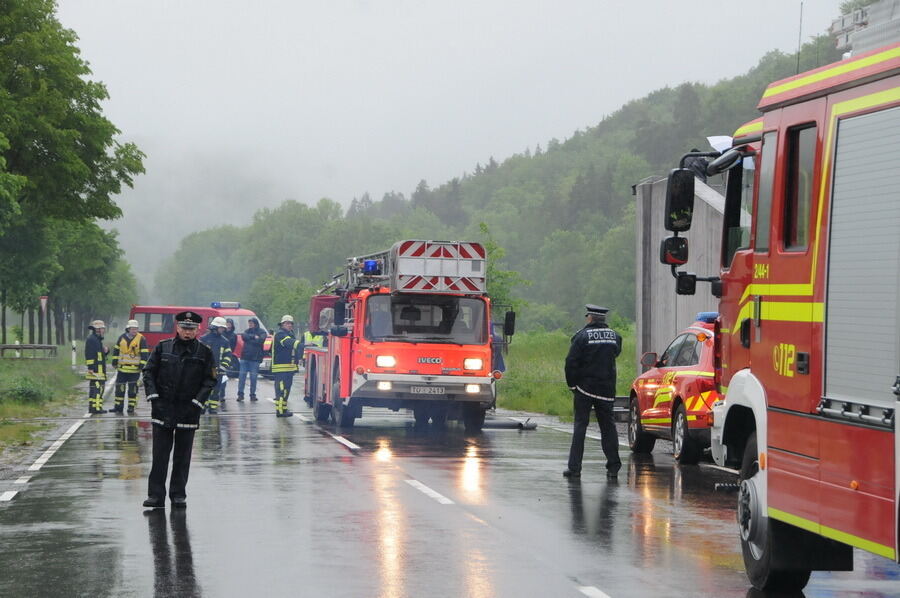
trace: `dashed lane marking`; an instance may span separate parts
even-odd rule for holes
[[[547,426],[549,429],[570,434],[574,434],[574,430],[559,427],[551,426]],[[600,441],[602,436],[595,434],[587,433],[585,438],[588,438]],[[630,446],[625,442],[619,442],[619,446],[627,448]]]
[[[455,502],[418,481],[414,479],[406,479],[405,482],[436,501],[441,504],[453,504]]]
[[[737,475],[740,473],[739,470],[707,463],[700,463],[699,465],[702,467],[710,468]]]
[[[593,586],[579,586],[578,589],[582,594],[591,598],[610,598],[610,596],[599,589]]]
[[[6,502],[10,501],[14,497],[15,497],[18,492],[19,491],[7,491],[0,495],[0,502]]]
[[[28,482],[31,478],[31,476],[24,476],[15,480],[14,484],[20,485],[28,483]]]
[[[319,428],[320,431],[333,439],[347,448],[351,451],[355,451],[362,450],[360,446],[348,440],[342,436],[334,434],[326,430]],[[295,412],[294,417],[311,424],[312,420]],[[270,398],[265,399],[274,404],[274,399]]]

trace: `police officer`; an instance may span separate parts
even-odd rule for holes
[[[212,349],[197,340],[198,327],[203,318],[195,312],[187,311],[176,314],[176,336],[162,341],[155,347],[143,371],[144,387],[151,405],[151,419],[153,431],[153,459],[148,484],[148,498],[142,505],[151,508],[165,508],[166,476],[171,452],[173,463],[168,493],[174,508],[186,508],[186,490],[194,435],[207,400],[217,383],[217,369]]]
[[[274,379],[276,396],[275,400],[276,412],[276,417],[290,417],[294,414],[287,409],[287,405],[294,375],[298,371],[297,362],[301,357],[298,353],[300,348],[300,342],[293,336],[293,317],[289,315],[284,315],[279,324],[279,328],[274,337],[272,345],[272,371]]]
[[[220,407],[225,412],[225,392],[227,380],[226,371],[231,368],[232,358],[231,343],[224,333],[227,326],[226,320],[222,316],[217,316],[211,322],[207,333],[199,341],[212,349],[217,368],[218,381],[215,389],[208,400],[208,413],[217,414]]]
[[[564,477],[575,478],[580,477],[586,431],[589,423],[592,407],[596,414],[601,432],[601,445],[607,460],[607,477],[615,479],[621,466],[618,450],[618,440],[613,411],[616,388],[616,369],[615,360],[621,351],[622,337],[606,325],[607,308],[589,304],[585,308],[586,325],[572,337],[570,349],[565,362],[565,373],[567,385],[574,394],[574,432],[567,468],[563,473]]]
[[[139,325],[136,320],[129,320],[126,325],[125,331],[118,339],[113,347],[111,363],[117,370],[115,388],[115,403],[110,412],[123,413],[126,391],[128,395],[128,413],[133,415],[137,402],[137,384],[139,380],[141,371],[146,364],[149,356],[148,344],[144,336],[138,332]]]
[[[85,363],[87,367],[86,378],[88,382],[89,406],[89,414],[95,414],[104,413],[103,402],[104,385],[107,378],[106,373],[106,356],[109,349],[102,344],[106,327],[102,320],[94,320],[89,327],[91,332],[85,341],[84,347]]]

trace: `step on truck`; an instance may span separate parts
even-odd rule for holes
[[[309,328],[317,333],[323,311],[333,309],[333,325],[326,326],[324,347],[306,346],[303,353],[306,364],[304,395],[318,422],[332,421],[340,427],[351,427],[366,407],[412,410],[417,425],[443,425],[449,420],[462,420],[468,433],[481,431],[487,411],[496,404],[496,383],[503,375],[493,360],[492,343],[507,342],[515,327],[515,312],[507,311],[503,316],[503,340],[492,336],[491,303],[487,293],[486,250],[479,242],[404,240],[381,252],[348,258],[344,270],[310,299]]]
[[[895,421],[900,393],[900,245],[900,167],[900,43],[770,84],[758,105],[763,116],[737,129],[732,147],[709,162],[708,175],[727,173],[720,273],[704,277],[675,269],[689,259],[686,239],[677,235],[691,227],[694,175],[683,167],[669,173],[664,226],[675,235],[662,241],[661,260],[672,267],[677,293],[693,294],[698,281],[708,281],[719,303],[716,337],[715,377],[722,399],[713,406],[712,453],[718,464],[740,468],[737,519],[744,565],[755,588],[796,590],[805,586],[813,570],[852,570],[854,547],[891,559],[898,559],[898,471],[900,447]]]

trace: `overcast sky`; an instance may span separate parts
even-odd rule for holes
[[[498,160],[593,125],[628,101],[664,86],[689,81],[709,83],[745,72],[768,50],[795,51],[799,38],[800,0],[756,0],[752,2],[637,0],[616,2],[600,0],[452,0],[320,0],[59,0],[59,20],[78,34],[83,57],[90,63],[95,79],[105,82],[111,97],[103,109],[127,141],[135,141],[147,154],[146,173],[120,199],[126,216],[116,227],[159,234],[167,246],[178,241],[169,237],[223,222],[242,224],[258,209],[291,198],[310,203],[327,196],[345,205],[368,190],[375,200],[388,190],[409,193],[423,177],[433,187],[493,157]],[[839,0],[805,0],[802,38],[824,32],[838,12]],[[145,238],[127,232],[121,239],[138,271],[152,267]]]

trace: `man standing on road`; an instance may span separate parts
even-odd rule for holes
[[[117,368],[114,406],[109,412],[123,413],[126,391],[128,395],[128,413],[133,415],[137,402],[137,385],[141,371],[146,364],[149,356],[149,350],[147,342],[144,336],[138,333],[139,323],[135,320],[128,320],[124,334],[119,337],[112,350],[112,367]]]
[[[607,478],[616,478],[621,465],[618,453],[618,440],[613,411],[616,388],[616,357],[621,353],[622,337],[606,325],[607,308],[589,304],[585,308],[586,325],[572,337],[570,349],[565,362],[565,373],[567,385],[574,394],[574,433],[569,455],[568,468],[562,473],[566,478],[580,478],[584,447],[584,441],[592,408],[596,413],[601,432],[601,445],[607,460]]]
[[[287,405],[294,375],[298,371],[297,362],[299,358],[298,354],[300,343],[293,335],[293,317],[285,314],[281,319],[278,330],[274,337],[272,345],[272,370],[275,386],[275,404],[277,417],[290,417],[294,414],[287,409]]]
[[[109,349],[102,344],[106,327],[104,322],[100,320],[94,320],[89,327],[91,331],[84,344],[85,363],[87,368],[86,377],[88,381],[89,407],[89,414],[95,414],[104,413],[103,402],[104,385],[107,378],[106,373],[106,355]]]
[[[208,413],[213,414],[218,413],[219,408],[225,412],[225,394],[227,379],[226,371],[231,368],[230,364],[233,358],[230,342],[224,334],[227,324],[223,317],[217,316],[211,321],[207,334],[200,338],[200,342],[206,345],[212,350],[217,370],[217,384],[208,401]]]
[[[186,490],[194,435],[207,400],[217,382],[215,360],[211,349],[197,340],[198,325],[203,321],[198,313],[187,311],[176,314],[176,336],[162,341],[156,346],[143,370],[144,387],[150,402],[153,433],[152,465],[148,483],[148,498],[142,505],[149,508],[165,508],[166,476],[171,452],[173,463],[169,487],[169,496],[174,508],[186,508]]]
[[[257,318],[251,317],[248,321],[248,328],[241,335],[243,342],[243,346],[240,361],[240,370],[238,384],[237,401],[244,401],[244,396],[245,381],[249,375],[250,381],[249,385],[250,401],[257,401],[256,390],[258,373],[264,350],[264,343],[268,335],[266,331],[260,327]]]

